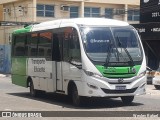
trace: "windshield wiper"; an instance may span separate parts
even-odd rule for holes
[[[109,43],[108,52],[104,66],[107,67],[108,67],[108,65],[110,61],[111,53],[111,49],[112,45],[113,44]]]
[[[118,41],[118,45],[122,47],[126,53],[128,57],[130,60],[130,62],[129,62],[131,66],[134,66],[134,62],[130,54],[126,48],[121,46],[123,45],[122,44],[118,36],[116,37]]]

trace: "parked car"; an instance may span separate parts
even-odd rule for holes
[[[152,84],[152,81],[154,77],[154,70],[150,69],[152,68],[146,67],[147,69],[146,76],[147,74],[147,84]]]
[[[152,70],[151,68],[147,67],[147,74],[146,72],[147,76],[147,84],[153,84],[156,89],[160,89],[160,68],[159,68],[156,70]]]
[[[160,68],[159,68],[155,71],[154,76],[152,82],[152,83],[155,87],[156,89],[160,89]]]

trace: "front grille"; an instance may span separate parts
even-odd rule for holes
[[[115,94],[128,93],[134,93],[138,87],[135,87],[137,88],[123,90],[113,90],[101,88],[106,94]]]
[[[129,84],[133,82],[125,82],[121,83],[117,82],[107,82],[110,84]]]

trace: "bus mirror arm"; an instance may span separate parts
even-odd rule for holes
[[[79,69],[82,69],[82,65],[77,65],[75,66]]]
[[[78,68],[78,69],[82,69],[82,64],[76,64],[75,61],[72,61],[72,56],[68,61],[70,64]]]

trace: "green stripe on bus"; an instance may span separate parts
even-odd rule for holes
[[[137,75],[138,72],[141,66],[142,65],[138,65],[134,66],[134,67],[136,71],[136,73],[133,73],[132,70],[133,67],[127,66],[129,67],[107,67],[107,68],[103,66],[99,65],[96,65],[96,67],[101,73],[104,77],[113,78],[129,78]]]
[[[13,34],[18,34],[23,33],[30,32],[32,28],[32,26],[27,26],[27,27],[20,29],[14,31]]]
[[[12,74],[12,83],[16,85],[22,86],[23,87],[27,87],[27,76],[15,75]]]

